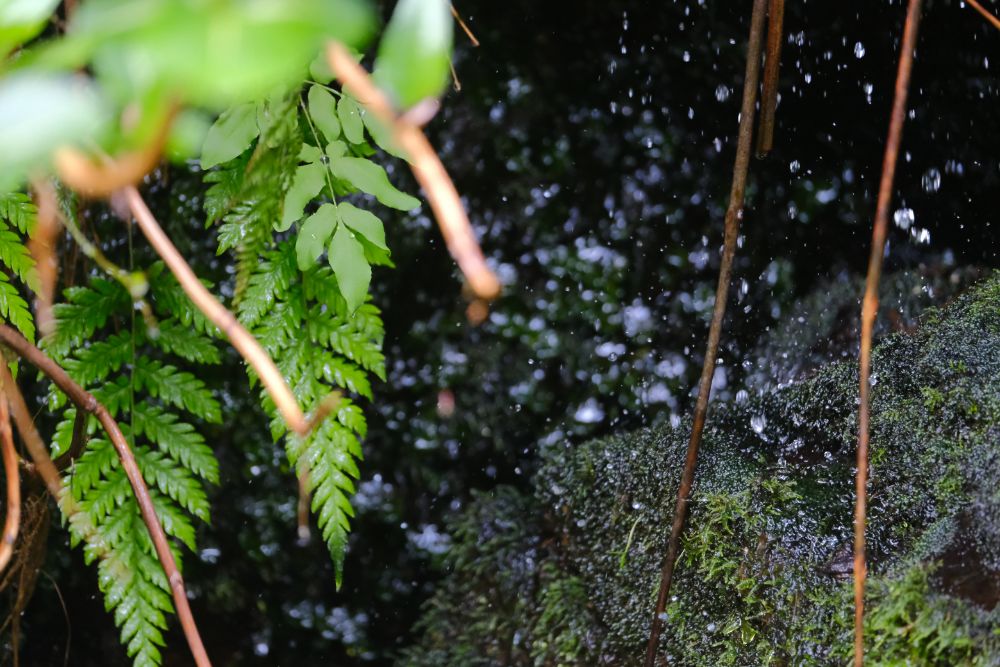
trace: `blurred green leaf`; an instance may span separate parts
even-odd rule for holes
[[[257,105],[253,103],[244,103],[225,111],[209,129],[202,149],[201,166],[203,170],[232,159],[243,153],[260,133],[257,120]]]
[[[310,62],[329,38],[356,45],[367,39],[373,21],[366,5],[358,0],[134,0],[126,3],[91,0],[78,9],[66,37],[36,55],[36,62],[55,67],[80,67],[91,61],[100,81],[123,103],[162,90],[181,101],[216,109],[266,96],[278,88],[294,85],[306,72]]]
[[[23,71],[0,81],[0,157],[0,190],[15,189],[31,169],[47,164],[54,150],[61,146],[97,140],[108,118],[106,104],[96,89],[84,77]]]
[[[364,129],[359,106],[353,99],[346,95],[341,98],[339,105],[338,110],[341,125],[346,139],[353,144],[361,144],[364,140]]]
[[[446,0],[399,0],[380,44],[374,70],[374,77],[379,86],[386,90],[400,108],[408,108],[426,98],[439,96],[447,85],[453,37],[453,22],[450,12],[450,3]]]
[[[330,160],[330,169],[334,176],[349,182],[359,190],[375,196],[378,201],[387,206],[406,211],[419,207],[419,201],[413,197],[398,190],[389,181],[385,170],[380,166],[364,158],[346,157],[338,157]]]
[[[371,212],[356,207],[349,203],[345,202],[338,205],[341,220],[351,229],[362,236],[373,245],[383,250],[388,250],[385,240],[384,227],[382,221]]]
[[[59,4],[59,0],[3,0],[0,4],[0,57],[6,56],[11,50],[39,34],[45,27],[52,13]]]
[[[302,217],[306,204],[319,194],[324,184],[327,168],[324,164],[317,162],[304,165],[297,168],[291,185],[285,197],[281,222],[275,225],[276,231],[284,231],[290,228],[293,223]]]
[[[307,96],[309,115],[329,142],[339,137],[342,128],[337,116],[337,106],[336,101],[332,94],[321,86],[313,84],[309,89]]]
[[[311,267],[322,253],[338,221],[337,207],[327,202],[306,219],[299,230],[295,248],[299,268],[304,271]]]
[[[334,271],[341,293],[351,311],[356,310],[365,300],[371,278],[371,269],[365,258],[364,249],[353,233],[344,225],[340,225],[335,232],[328,251],[329,262]]]

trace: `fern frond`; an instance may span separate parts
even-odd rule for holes
[[[35,325],[30,311],[26,302],[15,287],[10,282],[6,274],[0,271],[0,315],[12,324],[30,341],[34,342],[35,332]]]
[[[13,231],[0,225],[0,261],[34,292],[38,291],[38,277],[35,267],[35,263],[23,239]]]
[[[218,348],[214,342],[206,336],[192,336],[190,328],[184,326],[178,320],[164,320],[159,322],[155,335],[148,331],[149,342],[163,352],[176,355],[190,362],[206,365],[220,364],[221,360]]]
[[[133,382],[137,389],[145,388],[150,395],[176,407],[185,409],[195,415],[208,422],[217,423],[221,422],[221,407],[203,382],[190,373],[180,371],[174,366],[166,365],[146,357],[139,357],[133,370]]]
[[[93,278],[88,287],[71,287],[64,292],[68,302],[57,304],[52,309],[58,324],[54,332],[48,336],[44,342],[44,346],[53,356],[64,357],[73,349],[91,339],[97,330],[105,325],[113,313],[125,311],[131,307],[131,298],[120,283],[101,278]]]
[[[37,223],[37,207],[27,194],[19,192],[0,193],[0,220],[5,220],[16,228],[23,234],[32,235]]]
[[[204,482],[218,482],[218,462],[202,436],[181,415],[208,422],[221,422],[221,406],[202,380],[180,366],[186,360],[218,362],[220,356],[213,340],[218,330],[200,317],[174,280],[157,265],[150,272],[150,300],[156,311],[166,315],[153,332],[145,329],[142,319],[132,317],[132,299],[119,284],[98,277],[88,286],[66,290],[67,303],[55,305],[56,330],[44,341],[50,353],[81,386],[94,385],[92,392],[118,420],[150,491],[154,506],[180,565],[179,544],[195,549],[195,520],[209,521],[209,505]],[[104,437],[93,437],[68,471],[68,498],[76,501],[76,508],[60,502],[69,522],[72,544],[83,543],[86,562],[98,560],[99,586],[121,632],[121,640],[134,665],[159,666],[168,613],[172,613],[170,588],[159,563],[127,478],[112,444]],[[68,448],[77,409],[65,409],[54,440],[58,450]],[[52,392],[49,403],[56,408],[66,401],[58,392]],[[174,363],[149,356],[153,354],[181,357]],[[88,432],[94,428],[93,420],[88,421]],[[114,325],[122,330],[109,334]]]

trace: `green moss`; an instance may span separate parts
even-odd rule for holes
[[[661,645],[677,665],[843,665],[852,650],[852,599],[849,578],[836,577],[838,558],[851,544],[858,375],[854,361],[826,365],[802,381],[759,392],[742,402],[713,405],[705,433],[690,514]],[[505,493],[471,507],[456,535],[455,567],[424,616],[425,641],[410,654],[435,657],[407,664],[630,665],[640,662],[649,628],[689,425],[642,431],[577,445],[560,444],[545,451],[532,496]],[[929,317],[917,331],[885,336],[873,354],[871,480],[868,535],[870,574],[867,636],[870,665],[1000,665],[1000,649],[992,628],[1000,625],[1000,612],[980,608],[954,584],[969,572],[1000,578],[1000,274]],[[499,516],[518,524],[517,539],[496,542],[496,534],[481,531]],[[530,569],[524,565],[524,549],[532,553]]]

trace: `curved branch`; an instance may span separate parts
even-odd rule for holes
[[[405,117],[398,117],[387,98],[375,85],[368,74],[355,60],[343,45],[331,42],[326,53],[330,68],[340,80],[377,119],[393,132],[393,139],[407,155],[414,175],[426,194],[448,248],[476,296],[481,299],[492,300],[500,294],[501,282],[486,263],[454,184],[426,137],[417,125]]]
[[[177,279],[181,287],[199,310],[224,333],[234,347],[254,370],[274,401],[277,409],[291,430],[301,436],[309,433],[309,425],[299,405],[274,362],[257,341],[227,308],[223,305],[204,287],[186,261],[164,232],[134,186],[129,186],[121,190],[129,208],[143,233]]]
[[[78,410],[93,414],[104,429],[113,445],[128,479],[158,557],[171,587],[178,618],[198,667],[211,667],[210,663],[192,614],[181,575],[177,567],[166,536],[133,453],[117,423],[108,411],[95,397],[80,386],[56,363],[9,326],[0,324],[0,340],[21,357],[46,375],[76,406]],[[51,494],[61,502],[70,497],[63,493],[62,481],[45,445],[35,427],[28,408],[5,363],[0,359],[0,378],[22,437]]]
[[[714,373],[738,235],[742,216],[754,121],[754,105],[757,93],[761,55],[761,46],[766,0],[755,0],[753,5],[736,155],[729,204],[725,219],[725,237],[713,313],[694,414],[692,429],[677,497],[667,551],[661,573],[661,580],[644,663],[645,667],[654,667],[658,647],[662,621],[672,581],[673,571],[679,551],[681,534],[685,523]]]
[[[899,148],[906,111],[906,105],[920,16],[920,0],[909,0],[902,43],[875,215],[871,248],[861,313],[859,430],[856,469],[856,496],[854,526],[854,666],[862,667],[864,659],[864,595],[866,579],[866,523],[870,428],[870,382],[872,339],[879,304],[878,289],[887,234],[889,209]]]
[[[0,547],[0,571],[4,570],[10,562],[20,526],[20,483],[17,454],[14,446],[10,422],[10,416],[6,400],[0,400],[0,444],[5,472],[7,491],[7,510]]]

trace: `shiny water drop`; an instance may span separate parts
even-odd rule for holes
[[[895,211],[893,219],[896,226],[905,231],[910,229],[915,220],[915,215],[913,210],[909,208],[902,208]]]
[[[865,47],[860,41],[855,44],[854,50],[854,54],[856,58],[860,59],[864,57],[865,53]]]
[[[726,85],[720,84],[715,91],[715,95],[716,99],[720,102],[724,102],[728,98],[730,94],[730,89]]]
[[[762,414],[751,416],[751,426],[754,432],[759,435],[763,433],[764,429],[766,428],[767,422],[766,417]]]
[[[927,192],[936,192],[940,189],[942,177],[941,176],[941,172],[936,168],[932,167],[925,172],[922,177],[922,187]]]

